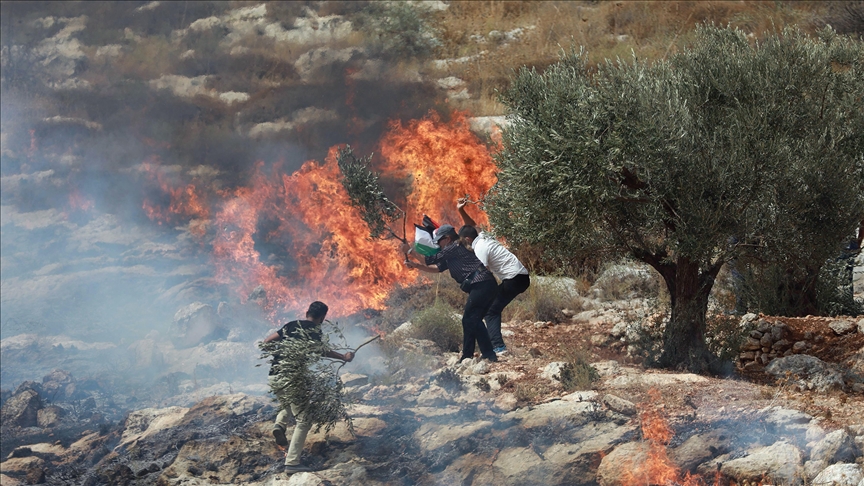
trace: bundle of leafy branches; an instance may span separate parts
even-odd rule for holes
[[[350,146],[339,149],[337,156],[337,164],[343,176],[342,181],[352,205],[360,211],[362,219],[368,224],[371,238],[395,238],[405,242],[405,228],[404,211],[385,195],[380,185],[379,176],[369,168],[372,154],[358,159],[354,154]],[[390,225],[403,217],[402,236],[397,235]]]
[[[333,362],[322,358],[330,348],[328,343],[311,338],[308,332],[301,330],[300,337],[283,339],[259,344],[263,359],[272,359],[271,391],[283,409],[290,410],[293,403],[310,421],[316,424],[315,431],[319,431],[323,427],[327,433],[334,428],[337,422],[344,421],[352,435],[354,434],[353,422],[347,412],[347,398]]]

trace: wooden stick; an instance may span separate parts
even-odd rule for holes
[[[354,349],[355,354],[361,347],[362,347],[372,342],[381,338],[381,335],[377,334],[376,335],[369,338],[362,343]]]

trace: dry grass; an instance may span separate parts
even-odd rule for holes
[[[561,1],[531,2],[489,1],[479,2],[454,1],[439,19],[443,45],[438,58],[447,59],[474,56],[470,62],[451,63],[437,74],[444,76],[456,76],[466,81],[473,100],[454,102],[459,108],[471,110],[475,115],[500,114],[503,110],[496,100],[496,91],[503,89],[516,69],[523,66],[541,69],[556,61],[563,48],[584,46],[591,64],[618,57],[630,58],[632,54],[644,59],[658,59],[667,56],[686,43],[695,26],[704,22],[739,27],[757,38],[768,32],[795,24],[810,32],[821,26],[829,8],[828,2],[697,1],[677,2],[565,2]],[[490,31],[509,32],[521,27],[524,32],[516,42],[501,41],[501,36],[489,35]]]

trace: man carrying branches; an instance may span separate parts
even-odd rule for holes
[[[354,353],[350,351],[342,354],[327,348],[324,344],[321,326],[328,311],[328,305],[315,300],[309,307],[306,313],[306,319],[288,322],[282,328],[263,339],[262,348],[270,348],[273,358],[270,374],[270,384],[282,404],[281,394],[291,394],[290,411],[297,422],[289,445],[285,432],[287,427],[289,410],[283,407],[277,416],[272,433],[278,445],[282,447],[289,446],[285,458],[285,468],[287,472],[311,471],[311,468],[301,464],[300,457],[308,433],[315,422],[314,418],[323,415],[328,415],[328,411],[316,410],[311,407],[329,408],[334,406],[330,403],[319,403],[309,398],[316,396],[314,383],[307,383],[308,365],[305,361],[321,356],[348,362],[353,361]],[[291,340],[293,344],[307,352],[291,353],[291,356],[279,355],[283,350],[267,344],[280,342],[284,340]],[[312,390],[297,389],[295,388],[312,388]],[[279,383],[285,379],[288,383]]]

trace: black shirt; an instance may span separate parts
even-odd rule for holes
[[[462,283],[470,274],[479,268],[480,269],[471,281],[472,284],[488,280],[495,280],[494,275],[484,266],[472,251],[466,248],[457,242],[453,242],[434,255],[425,257],[426,265],[436,265],[440,272],[449,269],[451,277],[458,283]]]
[[[321,327],[317,324],[311,321],[305,320],[296,320],[287,323],[277,331],[280,340],[287,338],[292,339],[306,339],[323,342]],[[271,364],[270,375],[274,375],[275,371],[273,366],[280,357],[275,355]]]

